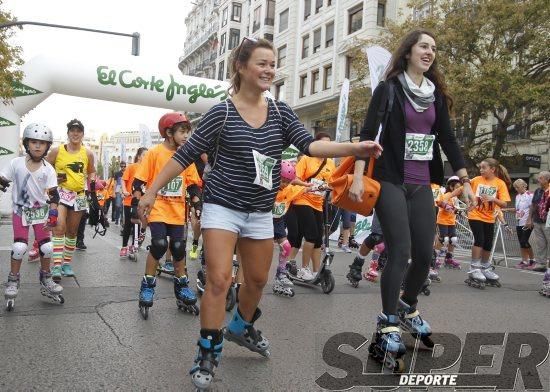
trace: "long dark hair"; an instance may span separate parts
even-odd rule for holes
[[[231,96],[235,94],[240,90],[241,80],[238,70],[239,66],[246,66],[254,50],[258,48],[263,48],[271,50],[276,55],[276,51],[272,43],[265,39],[256,39],[244,37],[240,45],[233,49],[230,56],[230,76],[231,74],[229,92]]]
[[[400,74],[406,71],[408,62],[406,56],[411,54],[411,49],[420,39],[420,37],[424,34],[429,36],[435,40],[434,33],[426,29],[414,29],[407,33],[402,39],[398,47],[394,52],[389,66],[385,74],[385,79],[388,80],[396,77]],[[446,83],[443,75],[438,68],[437,56],[428,70],[423,75],[435,84],[436,90],[444,96],[446,100],[450,110],[453,104],[453,100],[448,91]]]
[[[139,158],[142,154],[148,150],[146,147],[139,147],[134,158],[134,163],[137,163]]]

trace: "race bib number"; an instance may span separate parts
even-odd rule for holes
[[[429,161],[433,159],[433,146],[435,139],[435,135],[431,135],[412,133],[406,133],[405,152],[404,160],[425,161]]]
[[[158,191],[158,194],[162,196],[169,197],[182,197],[183,195],[183,181],[180,175],[177,177],[173,178],[171,181]]]
[[[286,208],[286,203],[276,202],[275,203],[272,212],[274,218],[280,218],[284,216]]]
[[[492,197],[496,197],[497,192],[497,188],[496,187],[488,186],[483,184],[479,184],[476,190],[476,197],[480,197],[485,195],[488,196]]]
[[[73,205],[77,195],[75,192],[63,189],[64,188],[59,188],[59,194],[61,202],[69,206]]]
[[[253,154],[256,171],[256,177],[253,184],[259,185],[269,190],[273,189],[272,175],[273,169],[276,163],[276,159],[266,156],[262,154],[255,150],[253,150]]]
[[[45,223],[47,219],[48,215],[49,208],[46,204],[45,206],[31,208],[27,207],[23,207],[22,212],[22,220],[23,226],[31,226],[37,224]]]
[[[83,211],[87,209],[87,199],[85,195],[81,195],[83,196],[77,196],[75,199],[73,207],[74,207],[74,211]]]
[[[324,196],[324,192],[317,189],[325,186],[325,182],[319,179],[315,178],[314,178],[309,181],[313,184],[315,191],[309,193],[321,196]]]
[[[432,188],[432,192],[434,201],[436,201],[438,198],[441,192],[441,188]]]

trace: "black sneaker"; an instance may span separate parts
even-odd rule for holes
[[[79,250],[83,251],[87,249],[87,246],[82,242],[77,242],[76,247],[77,250]]]

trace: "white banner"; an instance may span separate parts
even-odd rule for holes
[[[126,150],[125,146],[125,142],[121,142],[120,149],[121,153],[120,154],[120,161],[128,163],[127,160]]]
[[[391,58],[391,53],[384,48],[377,46],[371,46],[366,49],[368,61],[370,78],[371,84],[371,91],[374,92],[374,90],[382,78],[390,62]],[[375,139],[377,143],[379,140],[381,129],[381,124],[378,133]]]
[[[357,243],[361,244],[368,235],[370,234],[372,225],[372,215],[365,217],[361,215],[357,215],[357,218],[355,228],[353,234]],[[330,237],[331,240],[337,241],[340,234],[340,224],[338,228]]]
[[[148,148],[148,149],[152,147],[152,140],[149,128],[144,124],[139,124],[141,146]]]
[[[343,130],[345,130],[347,113],[348,109],[348,101],[350,88],[350,84],[349,79],[345,78],[343,82],[341,91],[340,95],[338,115],[337,120],[335,141],[340,142]]]

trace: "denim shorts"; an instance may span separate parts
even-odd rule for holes
[[[252,212],[250,213],[231,209],[217,204],[209,203],[204,203],[201,219],[201,229],[217,229],[226,230],[237,234],[239,238],[264,239],[270,239],[274,238],[273,219],[272,212]]]

